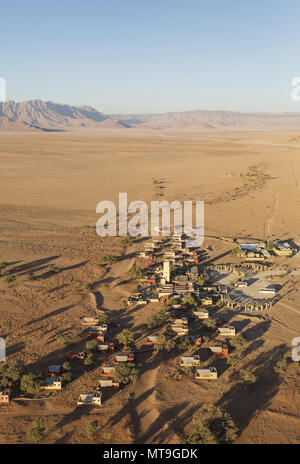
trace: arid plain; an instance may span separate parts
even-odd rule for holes
[[[131,294],[133,286],[123,278],[144,243],[137,240],[128,247],[118,238],[99,238],[95,232],[96,204],[103,200],[117,201],[118,192],[128,192],[128,200],[205,200],[205,236],[204,248],[211,247],[213,256],[224,262],[229,259],[224,253],[232,249],[232,238],[292,240],[300,245],[300,135],[293,132],[200,132],[184,130],[146,131],[136,129],[104,130],[97,132],[74,133],[0,132],[0,261],[5,261],[16,280],[10,283],[0,281],[0,320],[12,320],[12,328],[8,340],[8,356],[21,358],[33,370],[43,372],[47,366],[64,360],[67,352],[56,340],[57,333],[69,333],[74,341],[74,347],[79,347],[83,337],[79,318],[94,313],[99,305],[109,311],[112,324],[132,329],[138,346],[146,335],[143,324],[155,305],[151,303],[140,308],[121,310],[120,301]],[[35,417],[45,417],[46,433],[43,443],[88,443],[85,432],[88,419],[96,417],[100,424],[98,443],[180,443],[182,435],[190,426],[193,413],[205,403],[227,406],[240,430],[236,443],[300,443],[300,401],[299,366],[292,362],[283,378],[274,377],[272,367],[292,338],[300,336],[300,259],[297,253],[293,258],[284,260],[281,264],[292,272],[284,278],[285,294],[262,321],[256,317],[227,313],[228,318],[240,324],[248,333],[252,348],[245,353],[243,365],[256,369],[259,381],[246,392],[236,381],[236,366],[225,369],[216,382],[199,384],[190,379],[178,381],[172,378],[178,361],[147,353],[140,359],[140,375],[134,384],[122,390],[96,410],[76,405],[78,393],[94,388],[99,367],[85,372],[79,368],[74,380],[62,391],[46,399],[12,401],[8,408],[0,408],[0,443],[27,443],[26,433]],[[120,259],[110,266],[102,267],[98,265],[101,255],[116,254]],[[76,293],[73,286],[77,281],[91,284],[92,291]],[[50,264],[58,265],[60,272],[51,275],[48,270]],[[31,351],[24,349],[28,339],[33,344]],[[152,178],[158,179],[162,182],[156,185]]]

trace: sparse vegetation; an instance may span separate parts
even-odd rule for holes
[[[136,280],[141,278],[142,276],[142,272],[139,266],[135,264],[133,264],[131,268],[127,271],[126,276],[131,280]]]

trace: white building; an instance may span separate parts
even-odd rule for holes
[[[165,282],[169,283],[170,281],[170,262],[168,261],[164,261],[163,266],[163,277],[165,281]]]

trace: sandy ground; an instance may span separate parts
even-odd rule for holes
[[[131,293],[135,285],[124,282],[125,272],[132,264],[135,252],[144,246],[140,240],[128,247],[118,238],[100,238],[95,234],[96,204],[102,200],[116,200],[118,192],[128,192],[129,200],[205,200],[205,248],[212,247],[209,258],[217,262],[227,262],[231,259],[226,253],[233,247],[228,238],[293,239],[300,244],[300,217],[298,210],[300,191],[300,139],[297,133],[243,133],[145,132],[130,130],[84,134],[0,133],[0,261],[6,261],[17,280],[11,284],[0,282],[0,321],[11,319],[12,329],[8,344],[8,356],[21,358],[33,370],[44,372],[47,365],[63,361],[67,352],[84,346],[85,336],[79,318],[96,312],[100,306],[109,312],[116,334],[123,326],[133,330],[137,346],[142,346],[148,333],[143,323],[151,312],[158,309],[157,303],[121,310],[120,301]],[[298,256],[280,263],[292,271],[280,282],[284,287],[284,298],[270,310],[265,322],[249,314],[238,315],[228,311],[223,315],[248,335],[250,346],[239,365],[229,368],[222,359],[213,361],[221,374],[216,382],[197,382],[192,379],[174,380],[173,375],[178,369],[179,358],[143,353],[139,358],[141,374],[137,381],[106,401],[100,410],[76,407],[76,399],[80,392],[93,389],[97,382],[100,365],[105,359],[99,355],[95,369],[87,371],[80,365],[75,366],[76,379],[63,391],[50,398],[33,401],[18,400],[0,409],[1,443],[27,443],[26,432],[37,415],[45,417],[47,432],[44,443],[86,443],[86,422],[96,417],[100,425],[97,439],[98,443],[179,443],[184,430],[189,430],[192,415],[202,405],[212,403],[227,406],[239,428],[237,443],[300,443],[299,367],[291,364],[284,378],[278,380],[271,368],[300,330],[299,278],[300,261]],[[254,388],[242,389],[237,382],[237,372],[242,366],[254,369],[258,376],[258,381]],[[120,256],[119,262],[106,269],[98,265],[99,258],[107,253]],[[72,336],[72,346],[64,349],[55,338],[58,333],[66,333]],[[74,291],[75,282],[92,283],[92,291],[80,293]],[[51,263],[59,267],[58,274],[48,274]],[[29,352],[24,346],[29,339],[33,347]],[[162,182],[154,185],[153,178]]]

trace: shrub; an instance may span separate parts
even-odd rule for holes
[[[66,371],[68,372],[64,372],[62,375],[62,381],[64,382],[68,382],[72,381],[73,377],[72,372],[70,371]]]
[[[212,319],[204,319],[202,322],[202,324],[203,328],[208,329],[210,331],[216,330],[215,329],[216,325],[214,320]]]
[[[226,444],[231,443],[236,439],[238,430],[229,413],[226,412],[222,407],[211,406],[196,412],[193,416],[193,420],[194,428],[191,435],[185,440],[185,443],[192,444]]]
[[[124,299],[122,300],[120,305],[121,309],[123,309],[127,308],[128,304],[127,306],[127,301]]]
[[[25,392],[30,394],[39,392],[43,382],[42,378],[40,374],[36,374],[32,372],[27,373],[29,374],[24,374],[21,379],[20,385],[20,389]]]
[[[92,420],[94,421],[89,421],[87,425],[87,436],[89,440],[94,441],[96,436],[98,425],[98,421],[96,420]]]
[[[134,242],[133,241],[132,237],[128,236],[124,237],[121,241],[121,243],[124,245],[130,245]]]
[[[102,265],[111,264],[117,261],[117,257],[113,255],[108,254],[110,255],[106,255],[100,258],[99,263],[99,265]]]
[[[107,324],[108,322],[108,317],[105,313],[101,313],[98,318],[99,322],[99,324]]]
[[[34,422],[34,426],[28,433],[28,439],[32,442],[37,442],[44,438],[45,427],[45,423],[43,418],[39,418]]]
[[[71,364],[67,361],[63,363],[63,367],[64,371],[71,371],[72,369]]]
[[[240,356],[237,354],[231,354],[226,358],[226,362],[228,366],[229,364],[230,366],[235,364],[236,363],[240,360]]]
[[[239,253],[239,247],[235,247],[235,248],[231,250],[231,254],[235,255],[236,257]]]
[[[93,356],[92,352],[88,352],[86,355],[85,359],[84,360],[84,365],[87,366],[91,366],[93,363]]]
[[[117,366],[115,371],[115,375],[114,377],[116,381],[123,384],[127,384],[131,383],[138,377],[139,371],[139,370],[134,363],[128,362],[126,363],[122,363]]]
[[[1,324],[2,329],[6,331],[10,330],[12,326],[11,320],[5,320],[7,321],[3,321]]]
[[[78,282],[74,284],[73,289],[76,292],[81,292],[90,291],[92,289],[92,285],[90,283]]]
[[[0,265],[0,272],[2,272],[7,266],[7,262],[1,262]]]
[[[57,266],[53,264],[51,264],[50,266],[49,264],[48,271],[49,273],[54,274],[60,272],[60,268]]]
[[[15,281],[16,279],[17,278],[13,275],[5,275],[4,274],[3,279],[6,283],[11,283]]]
[[[283,355],[282,359],[277,362],[273,368],[274,372],[279,375],[283,375],[287,369],[290,358],[290,354],[288,352]]]
[[[241,369],[239,372],[239,378],[241,383],[248,384],[254,384],[257,380],[257,376],[251,370],[245,369]]]
[[[98,344],[99,343],[95,340],[89,340],[91,341],[87,341],[85,346],[87,351],[93,351],[97,350]]]
[[[238,335],[234,337],[229,341],[230,346],[235,349],[238,350],[244,347],[248,344],[247,340],[241,335]]]
[[[273,250],[275,246],[274,243],[275,242],[269,241],[268,241],[266,245],[266,250],[271,251]]]
[[[25,342],[25,351],[29,353],[30,352],[32,352],[33,348],[33,344],[32,340],[27,339]]]
[[[70,344],[72,340],[71,336],[70,336],[66,334],[59,334],[56,336],[56,340],[60,343],[66,346],[66,345]]]

